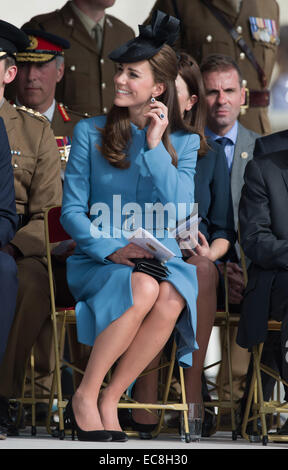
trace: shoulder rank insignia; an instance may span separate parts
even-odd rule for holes
[[[65,122],[71,121],[71,119],[68,114],[63,103],[57,103],[57,106],[58,110],[60,113],[62,117]]]
[[[25,106],[15,106],[16,109],[22,111],[23,111],[29,114],[30,115],[45,121],[47,120],[46,116],[45,116],[39,112],[32,109],[33,108],[28,108]]]
[[[262,42],[269,43],[277,45],[279,44],[279,38],[276,24],[275,20],[256,17],[249,17],[250,27],[251,33],[254,40]]]

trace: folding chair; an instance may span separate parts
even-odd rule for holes
[[[263,445],[267,445],[269,441],[279,441],[288,442],[288,436],[268,434],[266,419],[266,415],[276,413],[278,414],[278,425],[280,413],[288,413],[288,403],[281,401],[280,390],[281,383],[286,386],[288,385],[280,376],[279,374],[269,367],[261,363],[261,357],[264,343],[260,343],[252,347],[253,369],[251,382],[241,428],[242,435],[246,440],[251,440],[251,438],[247,432],[247,425],[252,422],[254,430],[253,434],[258,435],[258,438],[262,440]],[[264,402],[261,371],[274,378],[276,382],[277,390],[277,399]],[[267,327],[267,331],[281,331],[281,322],[274,320],[268,320]],[[245,276],[245,284],[246,286],[248,277],[244,253],[240,244],[243,269]],[[259,433],[259,429],[257,429],[257,421],[260,419],[262,429],[262,433]],[[240,232],[238,229],[239,235],[239,245],[240,243]]]
[[[35,436],[37,432],[36,425],[36,406],[37,402],[43,402],[44,398],[49,398],[49,395],[41,395],[41,398],[38,398],[36,392],[36,385],[37,379],[35,376],[35,363],[34,348],[33,346],[25,368],[25,373],[23,381],[21,396],[13,400],[9,400],[12,402],[14,401],[19,404],[18,413],[16,424],[17,428],[19,429],[22,416],[23,412],[24,405],[31,405],[31,435]],[[27,397],[26,387],[28,383],[28,370],[30,373],[30,378],[29,382],[31,387],[31,392]]]
[[[180,388],[180,392],[175,401],[169,400],[169,394],[173,381],[173,373],[175,365],[176,355],[176,343],[174,340],[173,344],[170,359],[161,362],[159,367],[145,371],[141,375],[145,375],[157,370],[161,371],[165,370],[167,371],[163,394],[161,390],[159,395],[163,396],[155,403],[141,403],[136,401],[128,395],[124,394],[117,408],[136,409],[143,409],[147,411],[156,410],[161,410],[158,424],[155,429],[151,434],[152,437],[157,437],[161,431],[164,432],[171,432],[171,428],[169,428],[164,424],[165,411],[171,410],[179,412],[183,412],[184,419],[185,441],[188,444],[191,440],[189,431],[188,416],[188,406],[186,400],[185,386],[183,368],[179,365]],[[124,431],[129,435],[139,435],[138,431],[131,431]]]
[[[52,386],[50,391],[49,410],[47,421],[47,430],[51,433],[52,431],[50,426],[54,399],[56,399],[57,406],[57,410],[59,417],[59,438],[63,439],[65,435],[64,426],[64,420],[63,411],[67,403],[63,398],[61,379],[61,368],[67,367],[82,374],[83,372],[70,362],[67,361],[63,356],[67,325],[76,325],[76,318],[74,305],[65,307],[57,307],[55,299],[55,290],[52,265],[51,250],[56,243],[62,242],[71,238],[65,231],[60,223],[61,206],[55,206],[47,209],[44,215],[46,250],[48,270],[51,304],[51,317],[53,328],[54,351],[55,359],[55,366],[53,374]]]
[[[35,367],[34,345],[32,348],[25,369],[25,373],[22,388],[21,396],[10,401],[19,403],[17,422],[17,427],[20,426],[24,405],[31,405],[31,434],[36,436],[36,407],[37,403],[41,403],[45,400],[49,398],[48,413],[46,426],[48,432],[52,433],[51,424],[53,402],[55,397],[57,400],[57,405],[59,416],[59,432],[61,439],[64,433],[63,409],[67,403],[63,399],[61,381],[61,367],[65,366],[82,373],[84,373],[71,364],[69,364],[62,358],[66,333],[66,326],[69,324],[76,324],[74,305],[63,308],[56,307],[51,252],[51,247],[57,243],[71,238],[64,230],[60,223],[61,206],[55,206],[46,210],[44,216],[45,238],[50,293],[51,309],[51,316],[53,328],[53,334],[55,366],[52,376],[53,376],[51,390],[39,383],[39,379],[43,379],[43,375],[36,374]],[[41,395],[37,394],[36,388],[41,389]],[[29,390],[27,393],[27,386],[29,386]],[[59,331],[59,324],[61,327]],[[57,386],[57,392],[55,392]]]
[[[51,301],[51,316],[53,324],[53,330],[55,357],[55,367],[50,397],[48,423],[50,423],[51,417],[51,411],[54,398],[56,398],[59,417],[59,436],[61,440],[65,437],[63,413],[66,403],[63,399],[61,383],[61,366],[67,366],[78,372],[84,373],[72,364],[63,359],[63,353],[66,328],[67,324],[76,324],[76,318],[74,306],[63,308],[57,308],[55,304],[55,296],[53,275],[51,257],[51,245],[71,238],[64,230],[60,224],[61,206],[48,208],[44,215],[45,226],[46,246],[48,267]],[[188,409],[186,401],[183,373],[182,367],[180,369],[182,399],[180,403],[168,403],[168,396],[175,362],[176,350],[176,345],[174,344],[171,355],[171,360],[161,365],[161,369],[168,366],[168,371],[166,384],[162,401],[157,404],[146,404],[137,403],[126,394],[123,395],[123,398],[119,404],[119,408],[131,408],[158,409],[162,410],[160,421],[153,435],[157,435],[162,427],[165,409],[172,409],[184,412],[184,420],[186,435],[186,441],[189,442],[190,438],[187,413]],[[60,335],[57,329],[60,323]],[[103,382],[103,386],[107,385]]]
[[[258,438],[261,439],[264,446],[269,442],[278,441],[288,442],[288,436],[283,435],[279,435],[276,433],[268,433],[266,419],[266,415],[278,414],[278,428],[279,426],[279,417],[280,413],[288,413],[288,403],[282,400],[281,399],[281,384],[288,386],[287,382],[281,378],[280,374],[269,367],[260,362],[264,343],[261,343],[252,347],[253,367],[253,372],[243,419],[242,426],[242,434],[245,439],[251,440],[251,436],[247,432],[248,423],[252,422],[254,430],[253,434],[258,435]],[[276,381],[277,397],[268,401],[264,401],[262,384],[261,371],[264,372]],[[281,331],[281,323],[274,320],[269,320],[267,327],[268,331]],[[257,422],[260,418],[262,433],[257,428]]]

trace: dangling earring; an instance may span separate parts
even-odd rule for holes
[[[156,101],[154,97],[152,95],[151,99],[151,103],[155,103],[155,101]]]

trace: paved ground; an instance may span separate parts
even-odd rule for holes
[[[63,440],[52,437],[46,432],[44,428],[37,428],[37,435],[32,437],[30,433],[30,429],[26,428],[18,437],[10,437],[5,440],[0,440],[0,451],[6,449],[67,449],[65,450],[96,449],[109,452],[121,449],[122,451],[131,450],[145,450],[149,451],[154,450],[164,450],[164,453],[176,450],[181,450],[181,454],[187,450],[200,450],[213,449],[219,450],[223,449],[230,450],[243,450],[245,449],[262,451],[277,450],[288,450],[288,443],[281,443],[269,442],[267,446],[263,446],[262,443],[252,443],[240,437],[235,441],[232,440],[231,433],[225,432],[219,432],[208,438],[202,438],[200,442],[182,443],[178,434],[168,433],[160,434],[157,438],[150,440],[144,440],[134,437],[130,437],[127,443],[97,443],[74,441],[68,436]]]

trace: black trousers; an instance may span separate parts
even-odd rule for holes
[[[263,364],[278,372],[283,379],[288,382],[288,271],[282,270],[276,274],[272,287],[270,298],[270,318],[282,322],[281,331],[269,331],[263,346],[261,361]],[[262,383],[264,400],[267,401],[271,398],[275,384],[275,380],[264,372],[261,372]],[[246,387],[242,401],[242,410],[244,410],[252,375],[253,365],[252,357],[248,369]],[[288,401],[288,388],[284,386],[285,394],[285,400]]]
[[[18,288],[17,267],[16,263],[13,257],[5,253],[0,251],[0,326],[0,364],[1,364],[6,347],[9,334],[12,324],[14,318],[16,303],[17,292]]]

